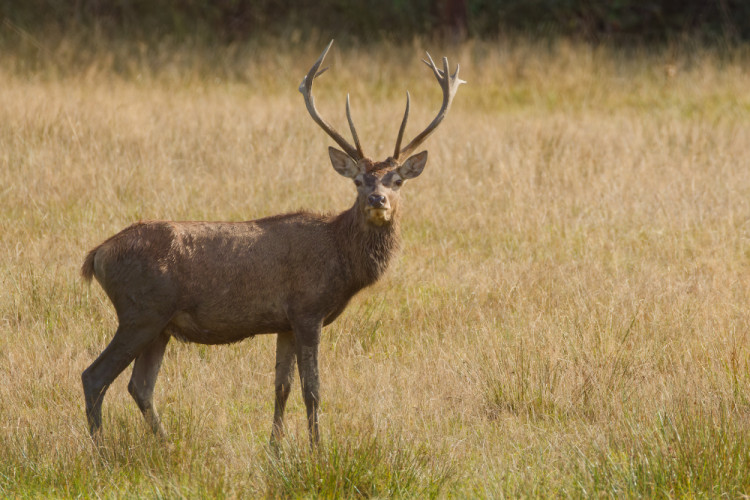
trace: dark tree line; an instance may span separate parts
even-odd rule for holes
[[[26,31],[96,29],[116,36],[155,37],[196,37],[219,41],[239,41],[268,34],[278,35],[318,33],[352,37],[364,41],[387,39],[408,39],[416,35],[463,37],[491,37],[504,34],[559,35],[579,37],[588,40],[606,39],[644,41],[663,41],[677,36],[692,35],[708,40],[750,40],[750,0],[394,0],[191,0],[0,0],[0,15],[5,25],[17,26]]]

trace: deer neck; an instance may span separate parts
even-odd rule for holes
[[[349,269],[354,288],[360,289],[370,285],[379,279],[386,270],[391,260],[399,250],[400,244],[400,230],[398,214],[394,213],[390,224],[382,226],[376,226],[367,222],[362,212],[356,203],[352,208],[340,214],[334,221],[339,248]]]

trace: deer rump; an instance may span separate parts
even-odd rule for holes
[[[89,252],[82,269],[83,276],[89,281],[94,275],[112,302],[121,323],[161,321],[164,331],[179,340],[207,344],[233,343],[258,334],[292,331],[292,318],[310,315],[327,325],[343,311],[353,293],[350,270],[337,251],[335,239],[328,229],[326,217],[307,213],[296,213],[237,223],[149,221],[133,224]]]

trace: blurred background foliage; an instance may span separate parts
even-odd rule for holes
[[[744,0],[361,0],[179,0],[0,0],[0,17],[3,23],[2,38],[8,39],[8,33],[26,33],[34,36],[76,33],[94,33],[108,37],[145,40],[198,40],[215,43],[234,43],[269,35],[300,39],[329,35],[365,43],[385,40],[404,41],[419,36],[438,37],[457,41],[466,38],[488,38],[518,34],[545,37],[566,36],[594,42],[647,43],[670,41],[686,37],[705,43],[733,43],[750,39],[750,1]]]

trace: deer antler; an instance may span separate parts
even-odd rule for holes
[[[443,71],[437,68],[429,53],[426,53],[429,61],[424,60],[422,61],[431,68],[443,91],[443,102],[440,110],[437,115],[424,131],[415,137],[407,146],[402,149],[400,147],[408,118],[409,112],[409,95],[407,91],[407,101],[406,108],[397,139],[393,157],[394,159],[398,159],[402,155],[408,155],[415,149],[434,131],[444,118],[451,104],[459,85],[466,82],[458,78],[459,70],[459,65],[457,64],[455,73],[450,75],[447,57],[443,57]]]
[[[350,128],[356,147],[352,145],[347,141],[327,122],[320,115],[315,106],[312,91],[313,80],[325,72],[328,68],[318,71],[319,68],[333,43],[332,39],[321,55],[304,78],[299,86],[299,90],[303,95],[307,109],[314,121],[353,159],[358,161],[364,158],[364,154],[353,122],[351,116],[349,102],[349,97],[347,94],[346,113]]]

